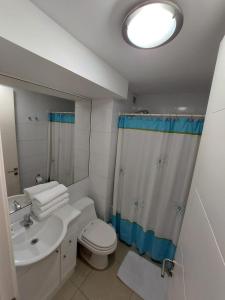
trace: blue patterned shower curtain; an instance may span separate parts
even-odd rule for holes
[[[53,112],[48,114],[49,127],[48,138],[48,171],[47,178],[50,180],[56,180],[65,185],[68,186],[74,183],[74,137],[75,115],[73,112],[69,113],[59,112],[60,113]]]
[[[173,259],[175,254],[176,248],[189,191],[200,139],[204,122],[203,118],[173,117],[166,117],[140,116],[135,115],[129,116],[120,116],[118,124],[119,130],[113,202],[113,211],[112,222],[117,232],[120,239],[130,245],[135,245],[141,255],[145,253],[155,260],[160,262],[165,258]]]

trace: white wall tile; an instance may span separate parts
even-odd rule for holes
[[[100,100],[97,100],[92,102],[92,110],[91,123],[91,127],[92,131],[106,132],[110,132],[112,129],[112,120],[113,104],[113,100],[108,100],[110,101],[105,100],[105,102],[104,102]]]
[[[86,178],[68,187],[68,190],[70,195],[70,199],[71,203],[75,202],[82,198],[83,197],[88,196],[89,192],[89,178]]]
[[[80,129],[79,129],[75,127],[75,149],[78,148],[83,149],[87,149],[85,150],[89,149],[90,139],[90,131],[85,129],[86,130]]]
[[[90,187],[90,191],[94,194],[96,194],[101,195],[101,196],[106,198],[108,194],[108,181],[107,177],[100,176],[95,173],[91,173],[90,171],[89,181]]]
[[[200,300],[210,300],[215,299],[220,300],[224,299],[225,291],[224,279],[225,277],[225,265],[216,241],[213,231],[206,214],[201,200],[196,189],[193,187],[192,191],[189,198],[189,202],[187,207],[181,234],[181,238],[180,242],[183,250],[184,268],[184,273],[185,279],[187,300],[199,299]]]
[[[181,246],[181,244],[179,243],[176,250],[176,258],[175,256],[176,263],[173,272],[173,277],[168,277],[168,281],[169,299],[167,300],[187,300],[185,293],[184,271],[183,262],[183,254]]]
[[[85,130],[89,132],[90,128],[91,112],[91,105],[92,107],[91,101],[79,100],[81,101],[76,101],[75,108],[76,114],[76,118],[75,120],[76,126],[78,129]]]
[[[225,40],[223,39],[220,45],[220,47],[217,59],[216,66],[215,70],[209,99],[208,112],[215,112],[225,108],[225,102],[224,98],[225,92],[225,84],[224,86],[225,78],[225,71],[224,73],[225,65],[225,58],[224,54],[225,50]]]
[[[89,193],[96,203],[96,209],[98,213],[103,219],[108,220],[110,215],[112,204],[113,187],[115,163],[117,142],[117,135],[118,131],[117,124],[119,112],[124,111],[130,111],[130,102],[120,101],[106,100],[98,100],[92,102],[92,112],[91,135],[91,143],[90,150],[91,148],[90,163],[90,189]]]
[[[225,142],[223,142],[223,138],[225,131],[225,109],[216,113],[212,113],[208,115],[203,137],[202,136],[201,145],[199,151],[199,157],[196,168],[195,176],[195,180],[198,186],[198,190],[206,210],[209,219],[213,227],[216,238],[218,242],[224,258],[225,260],[225,245],[224,224],[225,216],[224,218],[225,206],[224,196],[225,194],[225,182],[224,178],[225,168],[225,161],[224,157],[225,153]],[[208,137],[210,137],[210,143],[208,138]]]
[[[94,173],[100,176],[104,177],[108,177],[109,169],[109,156],[110,156],[109,152],[103,153],[101,153],[91,152],[90,161],[90,173]]]

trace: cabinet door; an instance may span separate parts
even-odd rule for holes
[[[66,235],[66,236],[64,240],[61,245],[61,279],[64,280],[67,274],[74,268],[76,264],[77,246],[77,238],[75,234],[70,232]]]
[[[46,258],[38,262],[27,267],[17,267],[17,275],[20,299],[25,300],[44,300],[57,288],[60,283],[60,253],[59,248]]]

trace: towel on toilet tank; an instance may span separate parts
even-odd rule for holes
[[[24,193],[31,201],[33,200],[35,195],[44,191],[50,189],[59,185],[60,184],[56,181],[52,181],[47,183],[41,184],[27,188],[24,189]]]
[[[52,201],[56,198],[66,193],[67,193],[68,190],[64,185],[60,184],[52,188],[39,193],[34,195],[33,198],[33,203],[35,203],[40,206],[45,205]]]

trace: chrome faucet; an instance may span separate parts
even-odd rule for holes
[[[161,272],[161,277],[164,278],[166,273],[167,273],[168,276],[172,277],[173,272],[172,271],[175,265],[175,261],[173,260],[168,259],[164,259],[162,263]]]
[[[17,211],[21,209],[22,207],[20,203],[15,200],[13,203],[14,203],[14,207],[15,211]]]
[[[29,228],[33,223],[32,218],[31,220],[31,216],[29,213],[24,215],[24,218],[21,222],[21,226],[22,224],[25,228]]]

